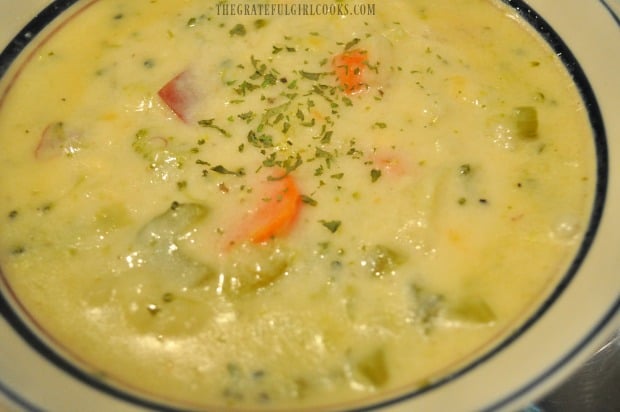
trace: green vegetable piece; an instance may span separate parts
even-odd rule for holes
[[[132,145],[133,150],[147,161],[151,162],[150,167],[154,170],[165,170],[171,168],[180,168],[188,155],[186,151],[173,146],[174,138],[172,137],[150,136],[148,129],[140,129],[135,133]]]
[[[153,219],[143,227],[138,236],[138,241],[150,245],[161,243],[167,244],[175,241],[177,237],[184,235],[187,231],[188,227],[202,220],[207,214],[207,209],[203,205],[191,203],[183,204],[174,201],[169,208],[163,213]]]
[[[173,202],[171,206],[163,213],[155,217],[144,226],[137,235],[133,247],[135,260],[141,262],[141,267],[168,277],[181,286],[186,287],[198,286],[213,274],[212,270],[204,264],[193,259],[183,252],[182,239],[194,230],[195,226],[207,216],[208,212],[207,208],[202,205],[193,203],[183,204]]]
[[[470,324],[483,325],[493,323],[496,319],[496,315],[488,304],[482,299],[478,297],[468,297],[460,300],[450,307],[447,312],[447,317],[457,321]]]
[[[513,115],[514,115],[517,136],[526,139],[532,139],[538,137],[538,123],[537,110],[531,106],[522,106],[514,109]]]
[[[369,381],[373,386],[378,387],[383,386],[389,379],[389,371],[386,359],[385,351],[382,349],[377,349],[360,360],[356,365],[357,371]]]
[[[414,314],[416,323],[422,326],[425,333],[429,331],[435,321],[441,313],[444,307],[444,297],[439,294],[431,292],[417,285],[412,285],[412,292],[414,300]]]
[[[289,251],[280,247],[273,242],[268,245],[261,245],[245,244],[231,252],[229,259],[224,265],[220,273],[224,280],[222,289],[228,293],[239,294],[255,293],[273,284],[286,275],[294,259],[294,255]]]
[[[382,245],[375,245],[368,249],[364,258],[361,263],[363,267],[367,269],[373,276],[381,277],[394,274],[397,267],[401,265],[404,260],[402,255],[392,249]]]

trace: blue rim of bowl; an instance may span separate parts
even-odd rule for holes
[[[597,163],[597,179],[595,187],[595,195],[587,231],[579,249],[569,268],[555,289],[539,308],[519,327],[494,348],[466,366],[426,387],[412,391],[403,395],[373,404],[355,411],[369,411],[397,404],[437,388],[458,378],[484,363],[506,348],[523,334],[543,316],[569,285],[583,262],[594,240],[604,210],[608,181],[608,150],[604,124],[595,94],[585,74],[574,55],[555,30],[523,0],[500,0],[515,10],[547,43],[557,54],[579,90],[587,111],[594,138]],[[57,353],[35,334],[13,310],[4,296],[0,292],[0,314],[17,333],[37,352],[63,371],[92,387],[116,398],[137,406],[172,412],[180,410],[155,401],[151,401],[111,386],[82,370]],[[554,364],[539,375],[483,409],[489,411],[501,408],[516,400],[553,375],[578,354],[603,331],[620,309],[619,297],[609,309],[580,341]],[[38,14],[23,28],[0,54],[0,78],[4,75],[12,63],[36,36],[54,20],[80,0],[55,0]],[[29,411],[41,410],[0,380],[0,393],[19,406]],[[619,25],[620,19],[605,0],[598,1]]]
[[[620,17],[616,11],[614,10],[620,10],[620,5],[618,6],[614,9],[607,0],[599,0],[600,2],[607,11],[612,17],[615,20],[616,24],[620,26]]]

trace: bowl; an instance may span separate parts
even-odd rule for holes
[[[620,69],[620,39],[619,22],[620,4],[617,0],[595,1],[566,0],[561,4],[539,0],[523,1],[505,0],[508,7],[515,9],[554,50],[579,87],[594,134],[597,163],[597,184],[588,229],[569,267],[546,296],[518,326],[470,361],[426,386],[368,403],[356,409],[400,411],[418,410],[433,411],[458,410],[516,410],[524,408],[547,394],[575,373],[620,328],[620,260],[616,245],[620,244],[620,163],[616,161],[620,153],[620,118],[616,115],[620,102],[620,83],[616,80]],[[5,405],[11,410],[81,410],[86,406],[91,410],[120,411],[176,409],[169,404],[97,378],[74,363],[68,355],[43,333],[35,320],[25,315],[4,282],[0,284],[0,406]],[[0,76],[10,72],[12,63],[24,49],[50,33],[48,25],[75,9],[74,0],[53,1],[33,0],[19,2],[0,0],[2,28],[0,35],[0,45],[5,48],[0,60]],[[350,410],[345,405],[337,410]]]

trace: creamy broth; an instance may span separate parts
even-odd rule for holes
[[[516,13],[498,2],[477,0],[378,1],[367,15],[242,15],[205,1],[96,0],[36,48],[17,73],[3,80],[0,113],[0,262],[5,283],[44,332],[101,380],[169,402],[194,408],[297,408],[363,401],[426,386],[467,364],[506,336],[537,307],[568,267],[587,226],[595,175],[592,135],[580,95],[554,52],[532,33]],[[351,10],[362,3],[334,2]]]

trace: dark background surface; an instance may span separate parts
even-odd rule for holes
[[[543,399],[525,410],[524,412],[620,412],[620,331],[617,331],[608,343],[598,350],[595,356],[559,387]]]

